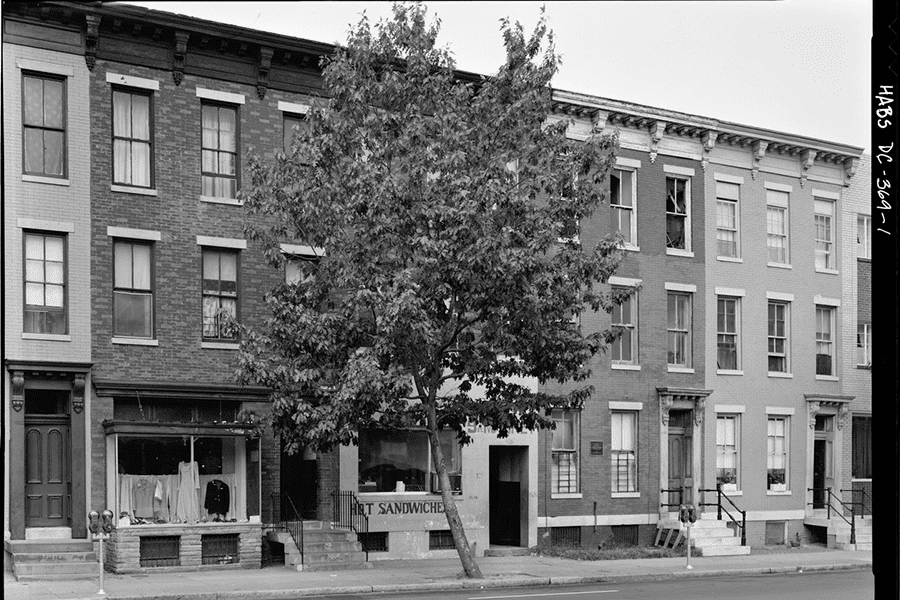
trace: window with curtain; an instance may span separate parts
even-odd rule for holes
[[[870,215],[858,215],[857,220],[857,254],[858,258],[865,258],[870,259],[872,256],[872,223]]]
[[[152,271],[152,248],[150,244],[130,241],[115,241],[114,246],[114,323],[113,332],[115,336],[146,338],[153,338],[153,294]]]
[[[40,74],[24,73],[23,78],[23,137],[24,151],[23,172],[27,174],[56,177],[64,177],[66,173],[66,78]]]
[[[767,421],[767,489],[773,491],[785,491],[787,487],[787,468],[788,464],[787,455],[787,417],[769,417]]]
[[[833,227],[834,202],[816,198],[814,200],[815,218],[815,267],[818,269],[835,269]]]
[[[736,370],[740,368],[739,359],[739,298],[719,296],[717,302],[717,368],[721,370]]]
[[[870,323],[859,322],[857,334],[857,365],[862,366],[871,366],[872,360],[872,328]]]
[[[768,372],[785,373],[789,372],[788,359],[789,346],[788,341],[788,304],[783,302],[768,301]]]
[[[816,375],[823,375],[830,376],[834,374],[833,308],[826,306],[816,306]]]
[[[611,325],[623,328],[622,335],[612,343],[611,352],[611,359],[614,363],[629,364],[637,364],[637,312],[636,308],[637,296],[633,295],[620,304],[614,306],[611,317]]]
[[[238,186],[238,124],[236,107],[207,103],[203,102],[202,107],[202,142],[201,191],[202,196],[231,199],[236,198]]]
[[[688,180],[671,177],[666,177],[666,229],[667,239],[666,244],[667,248],[690,250],[687,237],[687,232],[689,227],[688,214],[689,191]]]
[[[767,198],[767,236],[768,262],[778,264],[789,264],[788,250],[789,246],[788,237],[788,202],[789,196],[787,192],[776,190],[766,190]]]
[[[610,203],[615,231],[621,234],[626,246],[635,246],[637,242],[636,237],[636,224],[634,212],[636,199],[635,172],[615,168],[610,175]]]
[[[23,332],[30,333],[63,334],[67,333],[66,260],[65,236],[27,231],[24,235],[25,268],[24,273],[25,303]]]
[[[716,181],[717,209],[717,247],[718,257],[738,257],[738,214],[739,184]]]
[[[238,287],[237,276],[238,256],[236,252],[204,248],[202,254],[202,339],[214,341],[232,341],[236,338],[225,331],[225,323],[228,317],[236,318],[238,306]]]
[[[855,479],[872,479],[872,417],[860,417],[854,416],[852,419],[852,477]],[[855,498],[857,502],[861,498]]]
[[[637,412],[613,412],[611,418],[611,458],[612,492],[616,493],[637,491],[637,463],[636,459],[637,441]]]
[[[290,154],[292,141],[296,130],[305,126],[305,116],[287,113],[283,113],[283,150],[286,154]]]
[[[690,367],[691,363],[690,350],[691,350],[690,295],[683,293],[674,293],[670,292],[667,296],[668,342],[668,362],[669,366]]]
[[[553,411],[553,419],[556,426],[552,433],[551,447],[552,457],[551,490],[552,494],[573,493],[578,493],[578,443],[579,439],[578,424],[578,411]]]
[[[153,184],[152,177],[152,150],[151,117],[152,96],[150,92],[119,89],[113,89],[113,184],[151,188]]]
[[[739,446],[738,442],[739,426],[739,415],[728,415],[723,414],[717,415],[716,424],[716,452],[717,484],[734,485],[734,489],[739,489],[738,471]]]

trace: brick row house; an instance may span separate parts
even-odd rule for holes
[[[267,390],[235,385],[238,341],[219,322],[223,310],[254,326],[265,318],[264,292],[290,274],[271,269],[242,232],[246,217],[238,198],[249,148],[272,158],[311,105],[321,101],[318,60],[334,46],[130,6],[47,2],[4,5],[3,37],[6,290],[5,294],[5,560],[67,546],[73,561],[92,562],[85,513],[109,508],[122,522],[109,543],[108,569],[257,568],[284,540],[267,531],[295,511],[309,521],[330,521],[334,491],[350,492],[369,518],[368,559],[454,556],[423,433],[388,435],[361,431],[360,444],[317,456],[307,451],[289,457],[269,431],[259,434],[253,423],[268,412]],[[681,503],[698,503],[711,516],[717,483],[747,514],[749,544],[815,534],[824,498],[808,488],[846,487],[866,478],[867,454],[850,435],[865,432],[872,405],[855,363],[846,273],[869,268],[865,257],[851,260],[856,214],[864,215],[865,191],[851,193],[860,148],[608,99],[555,90],[555,113],[576,119],[570,136],[582,140],[592,129],[619,130],[620,145],[609,206],[581,224],[578,234],[587,245],[616,230],[625,236],[627,256],[611,285],[638,287],[637,295],[612,314],[582,314],[585,332],[615,322],[626,334],[592,365],[597,393],[581,411],[559,414],[556,431],[498,437],[473,426],[473,443],[463,448],[446,439],[461,516],[479,557],[492,545],[534,547],[542,537],[594,546],[608,539],[651,544]],[[292,239],[282,249],[293,256],[311,251]]]

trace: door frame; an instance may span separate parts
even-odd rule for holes
[[[841,458],[844,446],[844,431],[851,422],[849,415],[849,405],[855,396],[824,394],[806,394],[804,398],[807,404],[806,437],[805,477],[790,478],[795,482],[792,487],[804,482],[805,512],[808,517],[825,516],[826,508],[813,509],[814,493],[810,490],[814,487],[813,474],[814,470],[815,440],[825,438],[815,428],[816,416],[833,416],[833,436],[832,457],[833,493],[845,502],[851,501],[849,491],[846,498],[839,490],[843,479],[842,462]]]
[[[659,519],[662,521],[674,519],[678,508],[668,506],[668,493],[661,492],[668,485],[669,461],[668,451],[670,411],[689,410],[694,412],[690,421],[693,429],[691,433],[691,465],[692,479],[690,490],[692,501],[699,510],[699,486],[704,477],[702,469],[702,430],[705,416],[706,400],[713,390],[685,388],[657,387],[660,411],[659,444],[659,465],[657,494]]]
[[[529,453],[529,447],[524,445],[488,445],[488,452],[488,544],[491,545],[491,506],[496,492],[494,487],[495,477],[495,469],[500,467],[495,463],[501,456],[515,460],[509,467],[515,470],[516,480],[504,480],[518,483],[519,495],[519,516],[518,520],[519,532],[519,547],[528,547],[530,536],[530,518],[531,508],[529,499],[530,479],[531,469]],[[502,481],[497,476],[496,481]]]

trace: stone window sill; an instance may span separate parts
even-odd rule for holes
[[[135,338],[113,337],[112,336],[111,341],[113,344],[128,345],[153,346],[158,346],[159,344],[158,340],[154,339]]]
[[[694,257],[694,252],[680,249],[666,248],[666,254],[672,256],[676,256],[692,258]]]
[[[29,182],[61,186],[69,186],[70,182],[68,178],[58,178],[34,175],[22,174],[22,181]]]
[[[221,204],[237,206],[241,206],[244,204],[241,200],[234,198],[225,198],[205,196],[201,195],[200,200],[201,202],[217,204]]]
[[[582,493],[559,493],[555,494],[551,494],[551,499],[579,499],[583,498]]]
[[[641,492],[612,492],[611,495],[612,498],[641,498]]]
[[[238,350],[240,347],[240,342],[218,342],[202,341],[201,344],[201,349],[229,350]]]
[[[22,332],[22,339],[29,340],[51,341],[64,342],[71,342],[72,340],[71,336],[67,334],[56,334],[34,333]]]
[[[641,366],[639,365],[627,363],[611,363],[611,369],[615,370],[636,371],[641,371]]]
[[[111,192],[150,196],[158,196],[158,192],[156,189],[144,188],[121,185],[110,185]]]

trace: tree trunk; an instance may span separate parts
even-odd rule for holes
[[[468,542],[460,517],[447,472],[440,443],[438,438],[436,425],[437,421],[434,406],[428,407],[428,428],[434,466],[440,480],[441,494],[445,515],[447,519],[457,552],[467,577],[478,579],[483,577]]]

